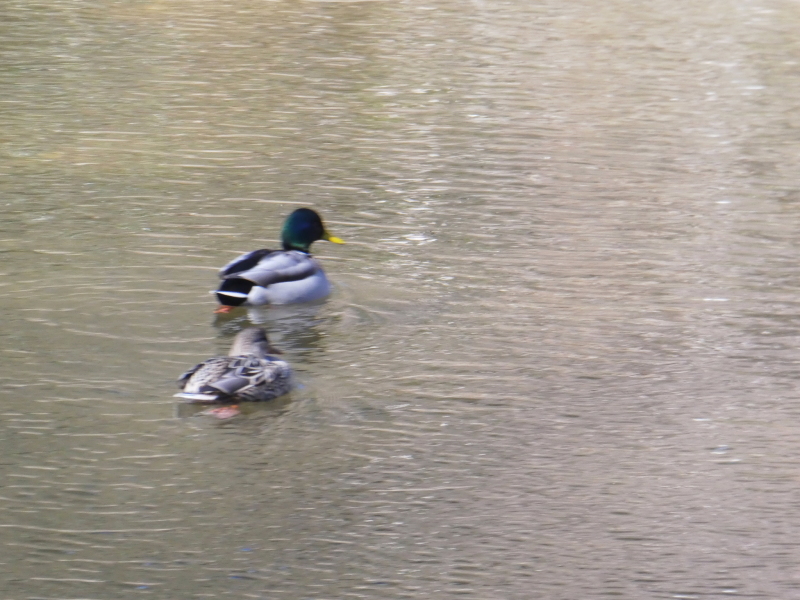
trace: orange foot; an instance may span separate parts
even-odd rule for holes
[[[204,415],[212,416],[218,419],[229,419],[236,416],[242,414],[237,405],[230,405],[204,411],[201,413]]]
[[[232,311],[234,307],[230,306],[224,305],[217,308],[214,312],[214,314],[226,314]]]

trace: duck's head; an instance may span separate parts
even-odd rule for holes
[[[233,343],[229,352],[229,356],[239,356],[252,354],[261,357],[270,354],[281,354],[280,350],[276,349],[270,344],[265,329],[258,327],[249,327],[239,332],[234,339]]]
[[[308,253],[311,243],[320,239],[336,243],[345,243],[341,239],[330,235],[326,230],[320,217],[316,211],[308,208],[300,208],[291,213],[287,218],[283,226],[281,236],[284,250],[297,250]]]

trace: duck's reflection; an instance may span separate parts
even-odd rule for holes
[[[324,348],[324,326],[328,318],[328,312],[324,310],[325,301],[297,305],[288,305],[234,309],[231,313],[215,314],[213,325],[218,331],[219,340],[225,345],[230,344],[230,339],[244,329],[252,325],[263,327],[268,331],[269,337],[282,352],[302,359]]]

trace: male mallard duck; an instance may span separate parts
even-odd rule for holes
[[[270,355],[280,352],[270,345],[265,330],[261,328],[251,327],[238,333],[227,356],[219,356],[208,359],[189,370],[179,378],[178,383],[183,392],[174,395],[195,402],[220,402],[261,401],[273,399],[288,392],[290,388],[290,367],[288,363]]]
[[[291,213],[284,223],[281,235],[283,250],[256,250],[238,257],[221,269],[219,275],[223,282],[215,292],[221,306],[216,312],[227,312],[236,306],[259,306],[267,304],[285,304],[305,302],[321,299],[330,294],[330,285],[320,265],[309,253],[311,244],[320,239],[336,243],[344,243],[341,239],[331,236],[326,230],[319,215],[313,209],[301,208]]]

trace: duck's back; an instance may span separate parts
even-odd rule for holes
[[[324,273],[316,260],[304,252],[293,250],[274,251],[266,250],[258,250],[238,257],[219,271],[223,282],[217,292],[220,303],[235,305],[246,303],[255,306],[267,304],[284,304],[313,301],[326,297],[330,292],[330,285]]]
[[[260,401],[272,399],[288,392],[290,388],[290,367],[285,361],[268,356],[263,358],[253,355],[242,356],[214,357],[201,363],[186,373],[179,379],[182,389],[182,396],[188,399],[212,401],[226,400],[239,401]]]
[[[248,303],[257,306],[268,304],[277,305],[310,302],[322,299],[328,296],[331,290],[330,283],[321,268],[310,275],[299,280],[275,283],[265,287],[253,287],[248,295]]]

